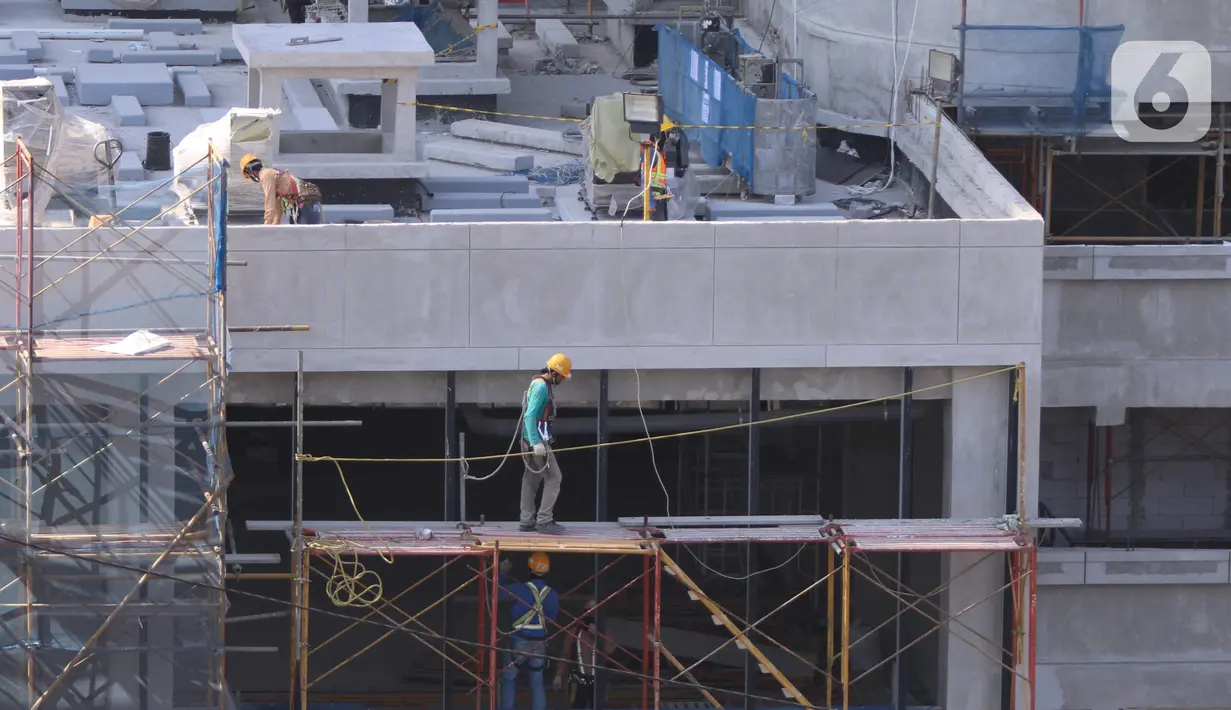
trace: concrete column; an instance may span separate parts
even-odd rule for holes
[[[418,70],[409,70],[394,79],[381,82],[381,127],[385,151],[412,161],[417,160],[416,141],[416,86],[418,79]]]
[[[369,0],[348,0],[348,23],[367,23],[369,20],[369,8],[368,4]]]
[[[1003,560],[1000,555],[981,553],[949,553],[942,565],[942,579],[952,581],[943,604],[949,616],[963,612],[941,632],[941,706],[955,710],[1000,707],[1001,666],[991,659],[1001,657],[1001,595],[986,599],[1003,584]],[[945,480],[944,513],[946,517],[990,517],[1004,514],[1008,476],[1017,474],[1008,467],[1009,377],[1004,373],[954,385],[946,423],[948,447],[945,456]],[[953,368],[954,381],[986,372],[988,368]]]
[[[475,37],[477,63],[480,77],[493,77],[497,76],[498,52],[498,33],[496,29],[482,29]],[[478,13],[477,22],[479,26],[498,24],[498,0],[478,0]]]
[[[260,107],[261,88],[261,70],[249,67],[248,72],[248,83],[247,108],[256,108]]]
[[[273,108],[284,112],[284,101],[283,82],[286,77],[281,72],[270,69],[262,69],[259,74],[260,89],[259,108]],[[271,124],[271,155],[264,158],[267,164],[274,168],[279,153],[281,124],[285,117],[285,112],[273,117]]]

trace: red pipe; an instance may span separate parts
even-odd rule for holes
[[[491,562],[492,568],[491,574],[490,615],[491,620],[489,636],[490,652],[489,683],[490,709],[497,710],[497,680],[496,676],[497,662],[497,640],[498,596],[499,580],[498,576],[499,564],[499,545],[498,540],[492,552]]]
[[[487,596],[488,582],[486,564],[486,558],[480,558],[479,585],[479,598],[477,618],[477,633],[476,638],[481,644],[486,635],[485,630],[485,624],[487,612]],[[484,670],[484,654],[481,649],[476,654],[476,675],[482,677]],[[482,699],[481,693],[476,693],[476,710],[480,710]]]
[[[1032,546],[1029,553],[1029,575],[1030,589],[1028,630],[1028,639],[1029,657],[1027,670],[1030,688],[1030,697],[1029,710],[1036,710],[1036,684],[1037,644],[1037,547]]]
[[[643,556],[643,639],[642,670],[642,695],[641,708],[648,708],[649,691],[650,651],[649,640],[651,612],[651,602],[650,563],[649,556]]]

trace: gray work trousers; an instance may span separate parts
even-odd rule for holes
[[[562,475],[551,447],[547,445],[545,460],[531,454],[524,457],[525,467],[522,482],[520,505],[520,523],[524,525],[535,524],[543,525],[554,521],[553,510],[560,491]],[[525,453],[534,449],[523,439],[520,450]],[[542,485],[542,499],[536,511],[536,498],[540,485]]]

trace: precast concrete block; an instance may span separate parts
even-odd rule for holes
[[[535,30],[541,47],[551,55],[556,55],[567,58],[576,58],[580,56],[580,47],[575,38],[563,23],[557,19],[538,19],[535,24]]]
[[[64,81],[62,77],[57,75],[53,75],[49,77],[52,83],[54,91],[61,106],[65,107],[70,105],[71,100]]]
[[[10,41],[15,50],[25,53],[28,61],[33,62],[41,61],[44,57],[44,49],[42,44],[38,37],[37,32],[33,30],[12,30]]]
[[[30,61],[26,53],[14,47],[10,42],[0,40],[0,65],[21,65],[26,64]]]
[[[116,166],[116,180],[141,182],[145,180],[145,170],[139,155],[134,152],[125,152],[121,156]]]
[[[175,88],[166,64],[82,64],[78,68],[76,85],[79,103],[89,106],[105,106],[110,104],[112,97],[118,95],[134,96],[144,106],[169,106],[174,104]]]
[[[149,32],[168,32],[184,35],[196,35],[203,34],[203,22],[199,19],[180,18],[174,19],[117,18],[108,19],[107,29],[137,29]]]
[[[424,145],[423,154],[426,159],[432,159],[452,163],[505,171],[524,171],[534,167],[534,154],[477,142],[457,140],[441,140]]]
[[[537,208],[543,206],[542,201],[537,195],[516,193],[437,193],[433,197],[421,197],[422,209],[429,211],[439,209],[499,209],[522,208]]]
[[[489,192],[502,193],[510,192],[521,193],[529,193],[529,178],[518,175],[497,175],[495,176],[453,176],[421,178],[418,182],[416,190],[425,195],[447,192],[485,193]]]
[[[166,51],[170,50],[175,51],[182,49],[180,42],[176,35],[171,32],[158,31],[160,32],[149,32],[147,38],[152,50],[157,51]]]
[[[429,221],[433,223],[496,222],[547,222],[553,220],[552,210],[545,208],[523,208],[521,209],[445,209],[433,211],[429,215]]]
[[[707,203],[705,210],[707,218],[712,219],[720,218],[757,220],[764,217],[798,217],[802,216],[819,217],[827,216],[844,217],[843,212],[831,203],[805,203],[786,206],[780,206],[768,203],[733,201],[713,201]]]
[[[94,63],[113,63],[117,61],[114,47],[90,47],[87,53],[87,61]]]
[[[136,97],[124,95],[116,95],[111,102],[111,107],[120,126],[147,126],[147,119],[144,111]]]
[[[30,66],[4,65],[0,64],[0,80],[16,80],[31,79],[36,77],[35,68]]]
[[[219,46],[218,50],[219,60],[222,62],[239,62],[243,61],[242,55],[234,44],[224,44]]]
[[[450,133],[455,137],[530,148],[553,152],[582,156],[582,143],[567,140],[561,132],[530,127],[473,119],[466,119],[450,124]]]
[[[146,51],[142,50],[124,52],[120,58],[120,63],[131,64],[158,64],[182,66],[212,66],[218,64],[218,55],[216,51],[210,50],[152,50]]]
[[[179,87],[185,106],[202,107],[208,107],[212,105],[212,96],[204,79],[197,73],[180,72],[175,74],[175,82]]]
[[[332,204],[322,206],[325,222],[333,224],[346,223],[362,223],[372,221],[390,221],[394,218],[395,212],[391,204]]]

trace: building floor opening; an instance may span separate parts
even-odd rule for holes
[[[475,679],[442,659],[473,654],[483,594],[472,585],[451,595],[447,604],[430,605],[483,566],[476,558],[464,558],[441,574],[439,557],[364,557],[365,582],[406,611],[374,611],[371,605],[338,606],[349,590],[325,584],[331,562],[312,563],[310,697],[314,703],[354,700],[394,707],[439,707],[442,683],[448,683],[458,708],[473,702]],[[595,408],[562,408],[554,425],[563,483],[555,517],[564,527],[631,517],[744,515],[748,509],[749,434],[741,429],[653,441],[607,448],[607,494],[600,501],[595,450],[567,452],[594,442],[598,416]],[[897,512],[900,421],[896,404],[877,404],[765,426],[760,431],[758,514],[813,515],[829,518],[893,518]],[[828,545],[758,545],[753,557],[744,543],[668,545],[668,554],[723,608],[748,621],[776,612],[757,627],[782,645],[762,644],[778,669],[811,700],[826,698],[826,646],[829,618],[825,584]],[[850,668],[852,706],[892,705],[895,665],[883,662],[896,648],[915,642],[903,655],[911,705],[933,705],[941,672],[936,634],[927,633],[938,611],[925,608],[903,615],[902,642],[894,638],[896,554],[867,554],[867,569],[851,576]],[[350,498],[366,521],[440,521],[447,498],[441,464],[305,463],[304,520],[356,521]],[[289,520],[292,440],[286,429],[246,428],[239,424],[228,431],[236,482],[229,493],[230,521],[240,553],[287,552],[287,532],[249,529],[252,521]],[[686,667],[705,659],[690,675],[725,707],[742,706],[745,695],[783,697],[774,677],[756,673],[745,688],[745,656],[684,587],[661,586],[662,644]],[[289,600],[288,582],[240,574],[229,586],[257,595],[232,594],[227,645],[277,646],[276,652],[248,655],[228,666],[229,683],[245,703],[286,702],[286,609],[262,597]],[[360,420],[361,427],[305,429],[305,450],[372,459],[439,456],[446,429],[444,408],[308,408],[306,420]],[[606,677],[605,708],[641,707],[643,679],[637,675],[649,647],[641,641],[646,603],[635,583],[603,606],[602,627],[614,645]],[[665,402],[644,409],[613,405],[605,420],[611,441],[722,427],[748,419],[747,403]],[[597,595],[610,596],[643,570],[635,556],[551,553],[550,583],[561,593],[562,614],[580,615]],[[914,506],[917,517],[941,518],[944,401],[920,401],[912,409]],[[493,479],[466,484],[464,520],[516,521],[523,466],[514,456]],[[517,408],[461,405],[457,425],[468,458],[504,454],[519,413]],[[919,593],[941,586],[941,554],[914,555],[902,584]],[[286,420],[287,409],[235,405],[227,411],[231,422]],[[681,683],[664,685],[663,701],[698,701],[696,689]],[[494,471],[497,461],[474,462],[469,473],[478,478]],[[835,404],[800,401],[773,416]],[[525,578],[526,554],[511,554],[515,575]],[[598,565],[607,569],[601,583],[586,582]],[[509,629],[508,609],[501,609],[500,628]],[[335,636],[364,616],[370,617],[345,635]],[[562,696],[553,698],[550,707],[567,705]],[[547,668],[548,690],[556,669]]]

